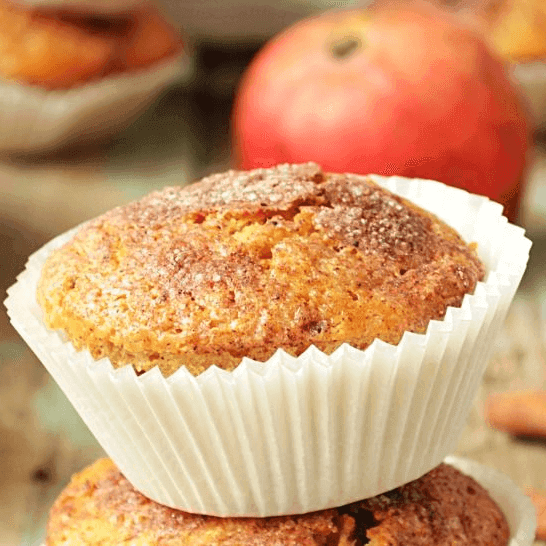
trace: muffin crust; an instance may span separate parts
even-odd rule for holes
[[[342,507],[301,515],[260,518],[220,518],[187,513],[171,509],[153,502],[137,492],[121,474],[110,459],[102,459],[75,476],[56,501],[51,511],[47,527],[46,546],[108,546],[129,543],[134,546],[213,546],[361,546],[365,544],[376,546],[507,546],[509,531],[505,518],[487,493],[476,481],[447,465],[442,464],[421,478],[383,495]]]
[[[37,296],[48,327],[62,330],[78,349],[87,348],[95,358],[109,357],[115,367],[130,364],[140,373],[157,365],[168,376],[184,364],[196,376],[212,364],[231,371],[245,355],[259,361],[267,360],[279,347],[296,356],[313,344],[328,354],[345,342],[363,350],[377,337],[396,345],[405,331],[424,332],[431,319],[442,319],[448,306],[458,306],[485,273],[474,249],[437,218],[361,176],[323,173],[318,165],[311,163],[244,172],[234,171],[213,175],[185,188],[166,188],[131,204],[113,210],[85,225],[68,244],[54,252],[44,265]]]

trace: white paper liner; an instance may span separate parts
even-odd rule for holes
[[[188,81],[193,72],[193,62],[186,51],[175,57],[158,63],[151,68],[118,75],[108,76],[99,81],[90,83],[66,90],[47,90],[34,86],[27,86],[11,81],[0,81],[0,152],[19,153],[38,153],[62,147],[75,140],[86,141],[112,135],[127,126],[170,85]]]
[[[546,124],[546,61],[538,61],[515,64],[513,68],[513,76],[522,88],[535,123],[540,126]]]
[[[484,282],[479,282],[473,295],[466,295],[460,308],[448,308],[444,321],[432,321],[425,335],[406,333],[397,347],[377,340],[364,352],[344,344],[329,357],[313,347],[296,359],[279,350],[266,364],[245,359],[232,373],[212,367],[196,378],[183,367],[167,379],[156,368],[138,377],[130,366],[115,370],[106,358],[96,363],[87,351],[79,352],[43,325],[34,292],[45,257],[72,234],[59,236],[30,257],[27,268],[9,290],[6,305],[13,324],[59,384],[110,457],[138,490],[158,502],[190,512],[227,516],[259,516],[301,513],[345,504],[387,491],[421,476],[439,464],[457,445],[497,334],[525,269],[530,247],[522,229],[508,223],[499,204],[437,182],[373,176],[376,181],[433,212],[457,229],[467,241],[475,241],[488,273]]]
[[[505,515],[510,528],[510,540],[508,546],[531,546],[534,542],[537,523],[536,518],[536,511],[530,498],[524,494],[512,480],[502,473],[494,469],[478,463],[469,459],[453,456],[447,456],[445,461],[465,474],[471,476],[486,489]]]

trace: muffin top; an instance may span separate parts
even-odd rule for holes
[[[364,350],[376,337],[396,345],[405,331],[425,332],[430,319],[442,319],[448,306],[460,306],[464,295],[472,292],[485,271],[472,245],[467,245],[455,231],[429,213],[378,186],[367,176],[325,173],[314,163],[248,171],[231,171],[213,175],[186,187],[168,187],[86,223],[69,242],[52,253],[43,267],[37,294],[48,327],[62,330],[75,347],[88,349],[94,358],[109,357],[115,367],[130,364],[140,373],[157,365],[166,376],[184,365],[196,375],[213,364],[231,371],[244,356],[263,362],[280,348],[296,356],[313,344],[328,354],[345,342]]]
[[[122,475],[110,459],[101,459],[74,477],[53,505],[48,521],[46,546],[70,545],[75,546],[105,546],[129,543],[134,546],[180,546],[184,545],[201,546],[359,546],[366,544],[375,546],[505,546],[509,538],[509,530],[504,515],[482,486],[453,467],[443,464],[417,480],[382,495],[341,507],[302,515],[255,518],[220,518],[182,512],[157,504],[138,493]]]

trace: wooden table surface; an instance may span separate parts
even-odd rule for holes
[[[54,235],[111,207],[166,184],[189,182],[201,173],[201,167],[193,162],[191,127],[186,130],[178,124],[176,134],[171,132],[173,110],[164,105],[114,143],[79,155],[78,162],[64,156],[42,161],[0,161],[0,208],[1,294],[22,268],[28,254]],[[102,451],[58,388],[11,327],[2,310],[0,320],[0,546],[33,546],[41,543],[47,510],[71,475],[101,455]],[[546,153],[539,146],[528,176],[529,184],[520,219],[534,243],[529,266],[496,345],[478,396],[457,452],[504,472],[523,488],[530,486],[546,490],[546,442],[524,441],[490,429],[483,421],[483,402],[488,393],[523,388],[546,388],[546,276],[543,272],[546,261]],[[156,150],[156,162],[144,161],[142,151],[158,145],[138,135],[154,133],[170,143],[168,149]],[[225,167],[221,155],[218,163],[206,165],[209,171]]]

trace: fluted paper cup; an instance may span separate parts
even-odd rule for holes
[[[526,99],[532,118],[536,125],[541,126],[546,124],[546,60],[528,61],[527,62],[515,63],[512,70],[515,79],[522,89]]]
[[[232,373],[212,366],[196,378],[183,367],[166,379],[157,368],[138,376],[130,366],[114,369],[108,358],[96,362],[87,351],[78,352],[59,334],[45,328],[35,294],[42,264],[51,251],[69,238],[71,232],[56,238],[32,256],[16,284],[10,288],[6,305],[13,324],[57,381],[100,443],[131,483],[150,499],[185,511],[224,516],[261,516],[308,512],[338,506],[385,492],[415,479],[437,466],[456,446],[487,363],[489,354],[526,266],[530,245],[522,229],[506,222],[500,204],[436,182],[372,176],[378,183],[435,213],[460,232],[466,240],[478,243],[478,252],[487,269],[486,279],[478,284],[473,295],[466,295],[460,308],[448,308],[444,320],[431,322],[425,334],[406,333],[396,347],[377,340],[364,351],[345,344],[329,356],[312,347],[296,359],[279,350],[268,362],[258,363],[245,358]]]
[[[502,473],[494,469],[478,463],[469,459],[452,456],[447,456],[445,462],[473,478],[485,488],[504,514],[510,529],[510,540],[507,546],[530,546],[534,543],[536,528],[536,511],[529,497],[525,495],[511,479]]]
[[[83,142],[113,135],[130,124],[169,86],[189,80],[193,72],[193,62],[187,52],[183,52],[176,57],[165,60],[149,68],[111,76],[66,90],[47,90],[39,87],[24,85],[10,81],[0,81],[0,153],[40,153],[64,147],[76,140]]]

